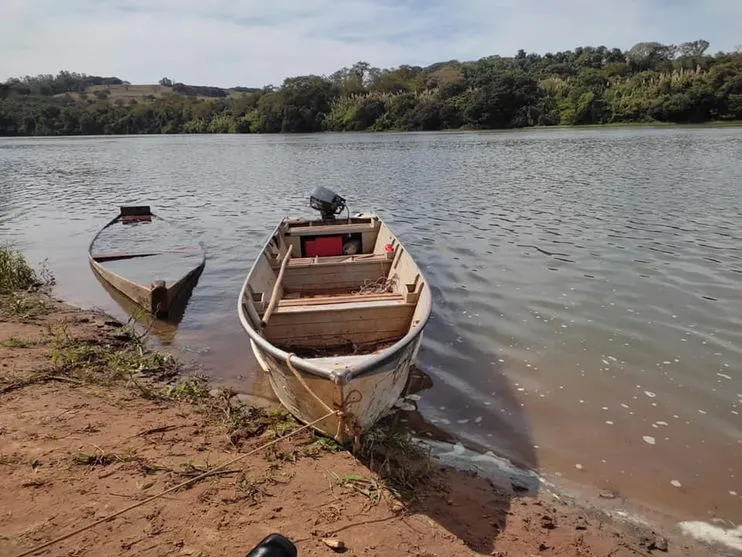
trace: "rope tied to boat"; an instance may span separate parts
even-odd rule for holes
[[[341,403],[337,410],[339,421],[336,437],[339,439],[341,431],[341,427],[345,427],[346,433],[352,436],[354,440],[354,449],[357,450],[360,446],[360,437],[362,429],[360,425],[353,414],[349,413],[345,410],[348,405],[361,402],[363,398],[363,394],[358,389],[352,389],[342,399]]]
[[[246,453],[240,455],[216,467],[188,480],[176,485],[146,499],[133,504],[112,514],[106,516],[66,534],[17,554],[16,557],[27,557],[79,534],[105,522],[110,521],[126,513],[200,480],[212,476],[217,472],[251,456],[262,450],[278,443],[314,426],[337,412],[333,410],[327,414],[315,420],[297,428],[283,436],[268,442]]]
[[[296,378],[300,383],[319,404],[326,410],[338,416],[338,426],[335,438],[340,441],[343,428],[356,439],[361,431],[356,431],[356,424],[351,425],[351,422],[355,422],[355,416],[347,410],[349,405],[359,403],[364,398],[360,391],[354,389],[350,391],[344,397],[341,389],[341,400],[339,404],[334,403],[332,408],[320,397],[313,391],[293,364],[292,359],[296,355],[293,353],[288,353],[286,359],[286,364]]]
[[[390,293],[396,290],[398,278],[395,274],[392,278],[380,277],[374,280],[366,279],[360,287],[353,293],[359,295],[368,295]]]

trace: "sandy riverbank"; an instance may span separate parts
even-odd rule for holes
[[[661,531],[617,521],[593,506],[568,504],[543,491],[538,495],[449,468],[424,458],[400,458],[400,454],[419,453],[410,440],[378,433],[365,440],[363,454],[354,456],[306,430],[215,474],[48,548],[45,555],[242,555],[267,534],[280,531],[296,543],[300,556],[334,554],[322,538],[342,539],[349,555],[457,556],[461,555],[554,556],[719,555],[674,531]],[[102,314],[73,308],[45,296],[25,295],[0,298],[0,557],[16,555],[198,475],[296,429],[298,425],[279,409],[269,410],[239,405],[230,392],[209,395],[209,386],[199,380],[177,378],[177,362],[148,351],[126,327]]]

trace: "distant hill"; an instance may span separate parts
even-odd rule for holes
[[[208,86],[194,86],[177,83],[172,86],[136,84],[130,84],[126,81],[120,84],[98,85],[86,86],[83,90],[58,93],[54,96],[58,98],[68,95],[77,100],[88,98],[107,99],[112,102],[119,100],[145,102],[170,94],[174,94],[201,99],[207,99],[236,97],[261,91],[257,88],[238,87],[226,89]]]
[[[73,98],[83,98],[88,94],[99,98],[107,97],[112,100],[121,99],[152,100],[159,96],[173,93],[191,97],[210,98],[222,98],[261,91],[259,88],[240,87],[228,88],[188,85],[163,78],[158,85],[134,85],[117,77],[90,76],[73,72],[61,71],[55,76],[50,74],[8,79],[5,84],[0,84],[0,99],[11,95],[22,96],[52,96],[59,97],[69,93]]]

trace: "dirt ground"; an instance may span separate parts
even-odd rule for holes
[[[616,522],[597,510],[559,502],[546,494],[537,496],[495,486],[489,480],[430,463],[430,478],[409,478],[416,491],[396,498],[387,488],[390,482],[378,474],[379,462],[363,461],[306,431],[198,481],[87,530],[37,553],[56,556],[151,555],[215,556],[244,555],[267,534],[280,531],[296,543],[300,556],[354,555],[460,556],[464,555],[633,557],[651,555],[713,555],[687,538]],[[127,342],[120,325],[101,314],[78,310],[48,299],[36,309],[0,318],[0,556],[14,556],[145,499],[260,446],[299,426],[276,413],[260,428],[246,421],[231,429],[224,424],[231,415],[227,406],[223,417],[205,410],[195,397],[155,397],[135,379],[105,382],[74,372],[74,366],[85,366],[89,356],[70,351],[76,342],[115,347]],[[345,551],[332,549],[322,539],[342,540]]]

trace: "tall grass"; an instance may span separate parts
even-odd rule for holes
[[[22,253],[13,249],[6,245],[0,245],[0,295],[36,288],[40,286],[41,282],[36,272],[28,263]]]

